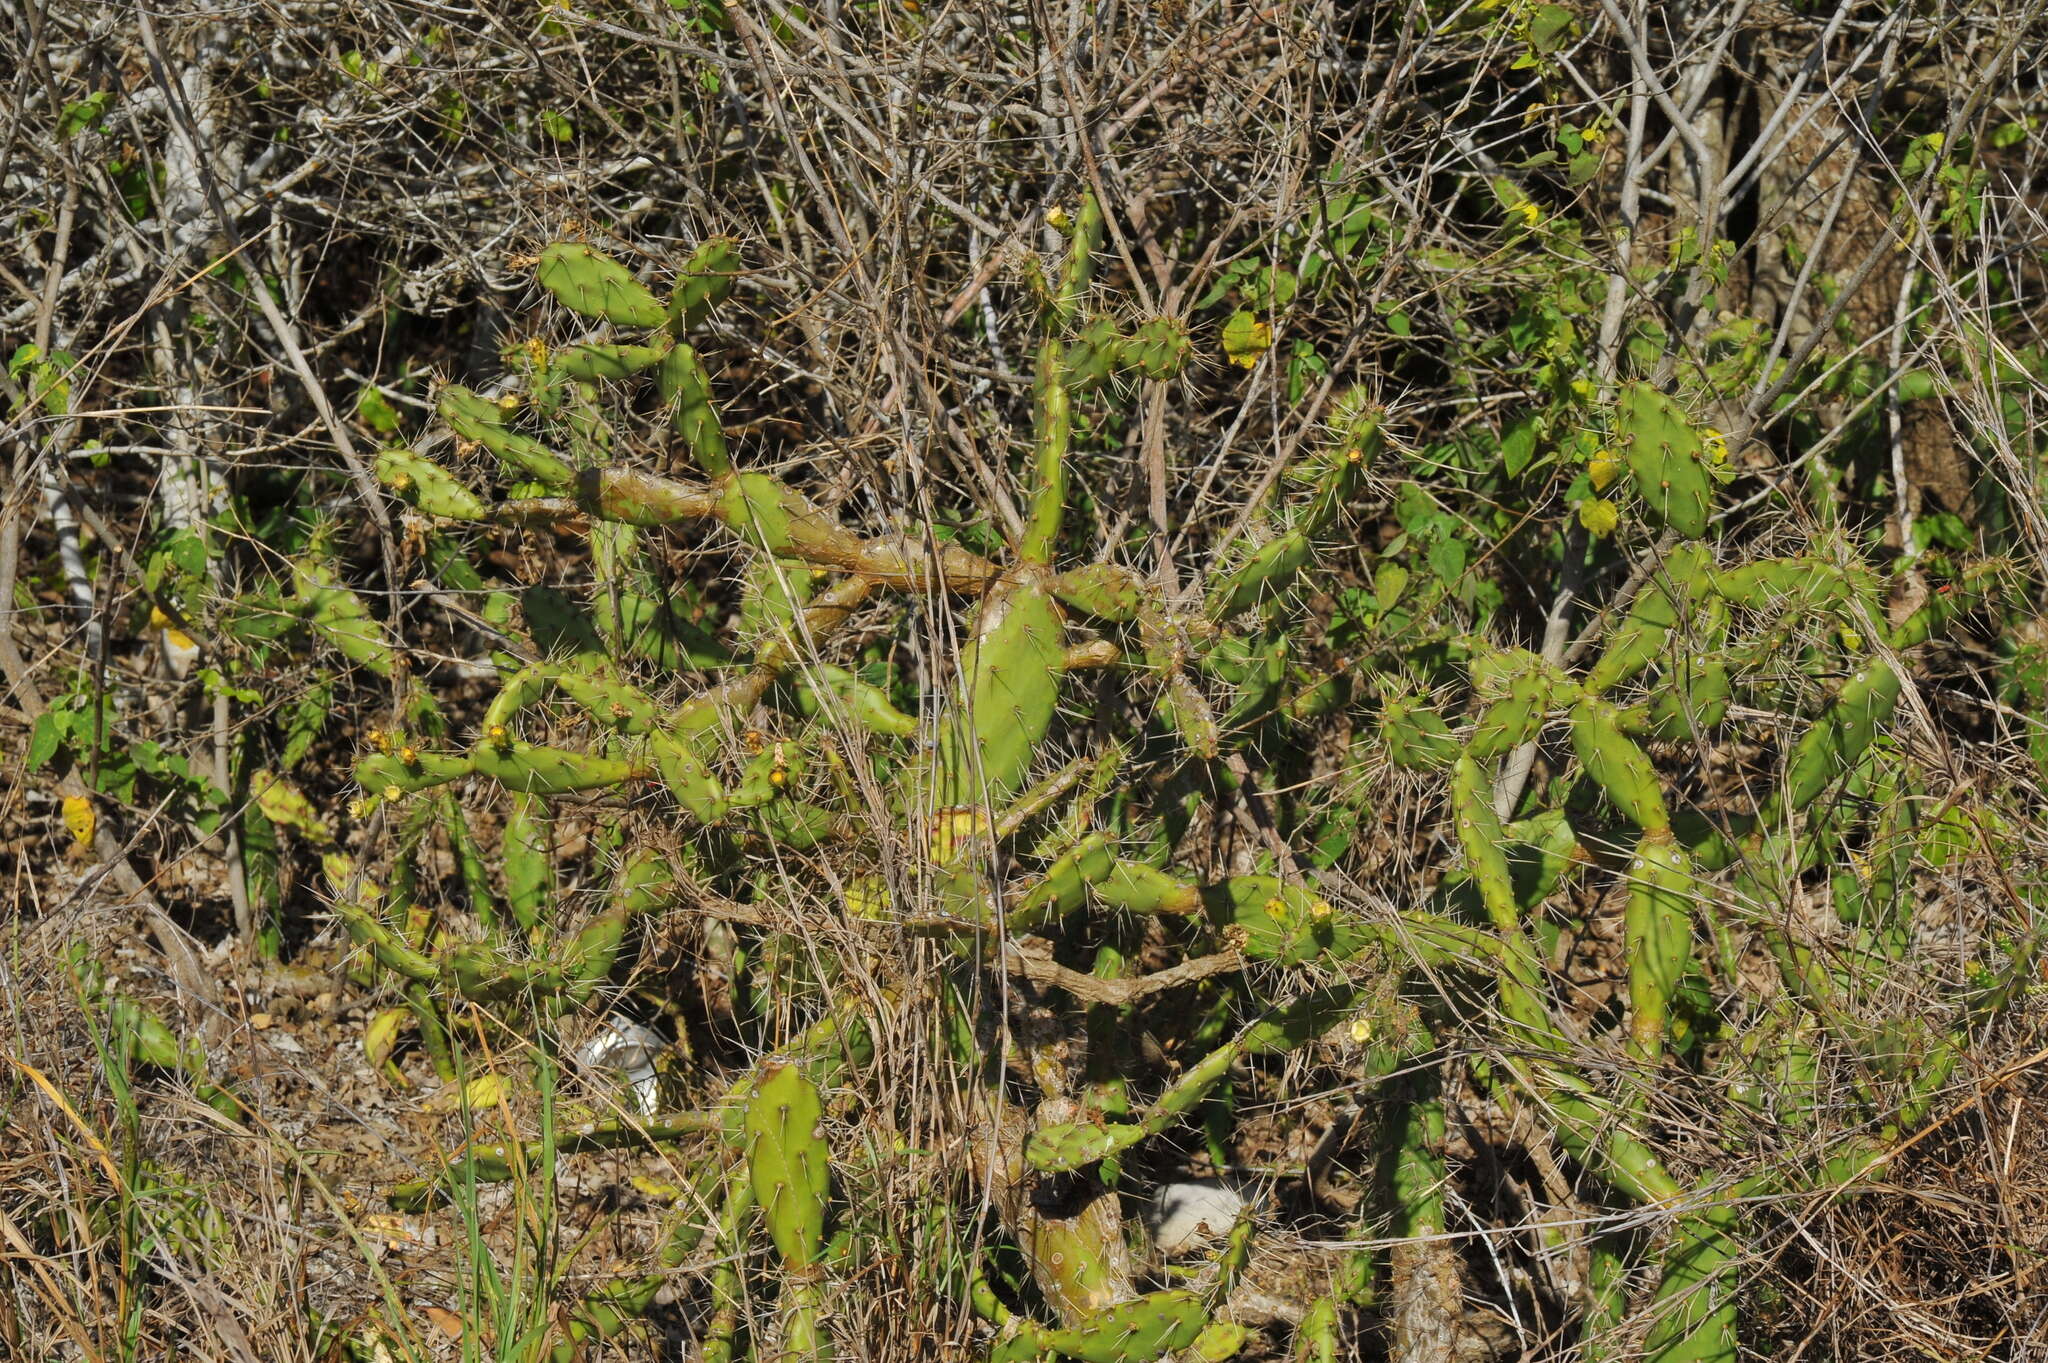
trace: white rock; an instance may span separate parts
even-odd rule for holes
[[[1229,1232],[1247,1203],[1240,1192],[1224,1183],[1209,1181],[1166,1184],[1156,1192],[1145,1220],[1160,1253],[1170,1256],[1198,1250]]]

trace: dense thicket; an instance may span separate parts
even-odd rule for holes
[[[0,861],[13,892],[3,960],[11,1149],[0,1164],[0,1339],[21,1358],[1209,1358],[2029,1357],[2042,1346],[2048,1155],[2038,1128],[2047,587],[2039,7],[1702,4],[833,3],[255,4],[234,11],[29,2],[0,19],[0,321],[8,478],[0,508]]]

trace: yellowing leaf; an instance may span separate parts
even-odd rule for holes
[[[91,801],[86,797],[73,796],[62,799],[62,820],[79,848],[87,850],[91,848],[96,828],[96,813]]]
[[[1623,462],[1618,454],[1609,449],[1602,448],[1596,452],[1587,465],[1589,479],[1596,492],[1602,491],[1618,477],[1623,467]]]
[[[259,810],[274,824],[294,829],[315,845],[324,846],[333,842],[333,832],[318,815],[310,800],[291,782],[269,771],[259,771],[251,777],[250,786]]]
[[[1249,310],[1239,310],[1225,323],[1222,334],[1223,349],[1230,362],[1245,368],[1253,368],[1260,355],[1272,347],[1270,324],[1257,319]]]
[[[1583,502],[1578,509],[1578,517],[1582,526],[1594,537],[1601,538],[1610,534],[1617,528],[1619,521],[1619,510],[1612,501],[1595,498]]]

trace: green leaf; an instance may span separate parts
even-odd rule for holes
[[[66,726],[60,717],[63,712],[50,710],[39,716],[33,728],[26,757],[26,769],[32,772],[39,770],[49,763],[63,746],[66,736]]]
[[[1462,575],[1469,558],[1468,546],[1461,539],[1445,538],[1432,545],[1428,551],[1426,558],[1431,571],[1440,579],[1446,582],[1454,581]]]
[[[1534,457],[1537,448],[1538,418],[1532,415],[1524,418],[1512,425],[1502,438],[1500,447],[1505,471],[1510,477],[1518,477]]]
[[[356,406],[357,417],[368,427],[382,436],[394,436],[400,430],[400,419],[397,412],[379,390],[373,386],[365,385],[360,392]]]
[[[111,91],[98,91],[83,100],[68,104],[61,114],[58,125],[58,136],[62,139],[68,139],[91,128],[104,118],[112,97]]]
[[[1545,4],[1537,8],[1529,19],[1529,39],[1536,52],[1547,54],[1563,46],[1568,37],[1574,18],[1572,11],[1556,4]]]
[[[566,116],[556,111],[548,110],[541,112],[539,117],[542,129],[547,136],[560,143],[566,143],[573,140],[576,132],[574,123]]]
[[[1249,310],[1239,310],[1225,323],[1222,334],[1222,343],[1225,354],[1231,363],[1250,369],[1257,363],[1258,357],[1271,347],[1271,327]]]

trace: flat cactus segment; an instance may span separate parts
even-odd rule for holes
[[[1624,919],[1630,997],[1629,1046],[1634,1058],[1654,1066],[1661,1056],[1670,1006],[1692,958],[1691,897],[1694,892],[1694,873],[1685,853],[1670,836],[1649,834],[1638,842],[1628,869],[1628,891]]]
[[[387,678],[393,674],[396,653],[381,624],[371,614],[367,604],[359,594],[339,582],[331,569],[309,556],[293,562],[296,591],[307,627],[347,659]]]
[[[1163,382],[1178,376],[1184,369],[1193,353],[1193,341],[1184,325],[1172,318],[1158,317],[1144,322],[1117,345],[1118,367],[1134,370],[1151,381]]]
[[[1202,902],[1199,887],[1143,863],[1119,859],[1094,889],[1095,896],[1102,903],[1129,913],[1184,916],[1200,911]]]
[[[715,515],[730,528],[767,554],[802,558],[806,561],[848,565],[857,562],[865,546],[812,506],[802,495],[766,474],[736,474],[722,481]]]
[[[1691,594],[1683,584],[1700,577],[1706,554],[1701,547],[1687,544],[1675,547],[1669,561],[1642,589],[1619,625],[1610,633],[1606,649],[1583,681],[1587,692],[1598,694],[1630,680],[1667,650],[1671,629],[1684,617]]]
[[[1152,1293],[1096,1311],[1071,1327],[1044,1331],[1044,1342],[1059,1353],[1090,1363],[1149,1363],[1193,1343],[1209,1320],[1209,1311],[1198,1295],[1182,1289]]]
[[[1220,753],[1222,741],[1221,727],[1205,695],[1183,669],[1176,667],[1169,670],[1157,703],[1157,712],[1179,736],[1191,754],[1205,761],[1214,760]]]
[[[1367,472],[1385,451],[1384,412],[1368,389],[1354,386],[1338,398],[1333,415],[1335,440],[1304,471],[1315,480],[1316,491],[1298,526],[1313,537],[1329,533],[1343,508],[1361,489]]]
[[[485,447],[512,469],[552,488],[565,488],[573,482],[575,474],[569,464],[538,441],[508,428],[505,409],[461,386],[448,384],[438,394],[436,411],[460,440]]]
[[[1042,1172],[1059,1173],[1079,1170],[1129,1148],[1150,1134],[1146,1126],[1132,1123],[1105,1125],[1089,1123],[1070,1123],[1042,1128],[1032,1133],[1025,1147],[1025,1156],[1028,1164]]]
[[[1242,1351],[1251,1338],[1250,1328],[1237,1322],[1213,1321],[1205,1326],[1188,1348],[1190,1356],[1201,1363],[1225,1363]]]
[[[715,825],[722,821],[730,809],[730,802],[724,789],[693,742],[669,732],[657,732],[650,741],[650,752],[662,782],[678,805],[702,824]]]
[[[939,803],[944,806],[982,804],[984,795],[999,802],[1023,786],[1052,721],[1065,664],[1064,620],[1050,593],[1036,580],[1017,579],[998,586],[985,600],[977,617],[975,636],[961,658],[968,689],[967,708],[940,735]]]
[[[625,326],[648,328],[663,326],[668,314],[652,293],[620,263],[584,243],[561,242],[548,246],[541,254],[536,273],[537,281],[566,306],[579,313]]]
[[[713,517],[719,513],[720,499],[715,492],[702,486],[621,467],[604,466],[578,470],[573,477],[576,504],[591,516],[632,526],[653,527]]]
[[[1275,596],[1290,583],[1312,556],[1312,547],[1308,534],[1299,528],[1284,533],[1257,548],[1233,570],[1223,576],[1209,594],[1207,614],[1211,621],[1221,624]]]
[[[503,741],[488,735],[471,751],[475,769],[512,791],[538,795],[560,795],[582,790],[619,787],[648,774],[646,767],[630,761],[513,740]]]
[[[1670,823],[1657,774],[1647,755],[1622,731],[1619,713],[1610,703],[1589,697],[1579,702],[1572,711],[1572,745],[1587,773],[1629,819],[1647,832],[1669,832]]]
[[[1289,1356],[1289,1363],[1337,1363],[1340,1323],[1338,1303],[1333,1297],[1325,1295],[1315,1299],[1296,1328],[1292,1350]]]
[[[1655,1321],[1644,1341],[1645,1363],[1734,1363],[1739,1356],[1735,1278],[1742,1255],[1734,1237],[1740,1221],[1734,1207],[1721,1203],[1677,1218],[1664,1259],[1664,1271],[1648,1314]]]
[[[1071,394],[1079,395],[1094,391],[1125,366],[1120,350],[1124,340],[1113,317],[1097,316],[1090,319],[1065,346],[1063,356],[1065,385]]]
[[[601,725],[623,734],[645,734],[658,723],[662,713],[654,700],[639,688],[617,677],[611,664],[563,666],[554,676],[555,687]]]
[[[1763,822],[1772,823],[1781,809],[1804,810],[1827,786],[1848,773],[1871,744],[1878,727],[1891,717],[1901,690],[1901,679],[1888,662],[1874,658],[1846,681],[1833,703],[1799,740],[1786,764],[1781,789],[1768,804]]]
[[[1379,723],[1379,737],[1394,765],[1413,771],[1438,771],[1451,767],[1462,751],[1447,721],[1419,698],[1397,694],[1388,697],[1382,705]]]
[[[553,353],[549,360],[549,373],[580,382],[622,381],[660,364],[671,348],[665,345],[602,344],[591,343],[569,346]]]
[[[1672,742],[1690,741],[1723,722],[1733,696],[1733,681],[1728,667],[1715,658],[1677,654],[1646,714],[1623,716],[1629,732]]]
[[[1097,563],[1063,572],[1050,580],[1049,589],[1065,604],[1088,615],[1107,621],[1126,622],[1137,619],[1141,611],[1152,603],[1153,592],[1135,572],[1115,564]]]
[[[410,946],[364,906],[338,901],[333,910],[353,942],[369,950],[379,963],[404,979],[423,983],[438,979],[439,969],[435,962]]]
[[[1012,933],[1033,931],[1084,905],[1089,887],[1104,881],[1115,865],[1110,842],[1104,833],[1092,833],[1054,860],[1041,877],[1007,910],[1006,925]]]
[[[484,502],[465,485],[434,461],[405,448],[393,448],[379,452],[373,469],[378,480],[404,502],[427,515],[449,519],[480,520],[487,514]]]
[[[1484,905],[1497,930],[1519,932],[1519,916],[1506,849],[1506,837],[1495,811],[1491,782],[1472,756],[1460,757],[1453,768],[1451,802],[1456,832]]]
[[[1271,875],[1244,875],[1203,888],[1202,898],[1213,924],[1247,956],[1292,965],[1315,959],[1342,960],[1354,956],[1377,939],[1377,934],[1349,912],[1339,911],[1325,899],[1303,887],[1283,884]]]
[[[895,708],[886,691],[861,679],[848,670],[829,664],[813,664],[806,672],[798,688],[799,702],[807,716],[842,712],[857,728],[882,736],[907,737],[916,733],[921,725],[918,718]],[[824,694],[832,697],[836,710],[823,699]]]
[[[372,755],[357,764],[356,773],[358,782],[371,794],[381,796],[394,789],[404,794],[414,793],[464,778],[475,770],[471,755],[434,753],[402,747],[391,752]]]
[[[730,296],[740,269],[738,243],[729,237],[713,237],[701,243],[678,271],[667,308],[667,323],[671,335],[678,339],[701,323],[711,310]]]
[[[1067,458],[1072,436],[1071,397],[1063,382],[1060,344],[1048,339],[1041,347],[1036,376],[1033,484],[1025,529],[1017,550],[1019,559],[1030,564],[1049,565],[1053,560],[1065,516],[1068,484]]]
[[[693,347],[677,344],[662,357],[657,372],[657,390],[662,402],[670,408],[671,429],[705,475],[716,478],[731,475],[732,469],[722,426],[712,399],[708,378]]]
[[[534,794],[514,793],[501,841],[505,902],[515,921],[523,928],[531,929],[541,922],[554,898],[554,852],[551,820],[545,800]]]
[[[795,1064],[772,1064],[762,1067],[746,1099],[742,1127],[751,1185],[776,1247],[789,1267],[804,1270],[817,1262],[824,1246],[823,1230],[830,1182],[829,1151],[822,1129],[822,1100],[814,1083]]]
[[[1850,595],[1850,580],[1833,564],[1813,554],[1793,557],[1756,560],[1714,572],[1710,577],[1713,591],[1733,606],[1744,610],[1769,611],[1792,608],[1823,609],[1844,603]]]
[[[1633,382],[1623,385],[1617,402],[1616,431],[1625,447],[1627,464],[1641,497],[1659,521],[1687,539],[1697,539],[1706,535],[1713,503],[1713,480],[1702,460],[1702,440],[1675,402],[1647,382]]]

